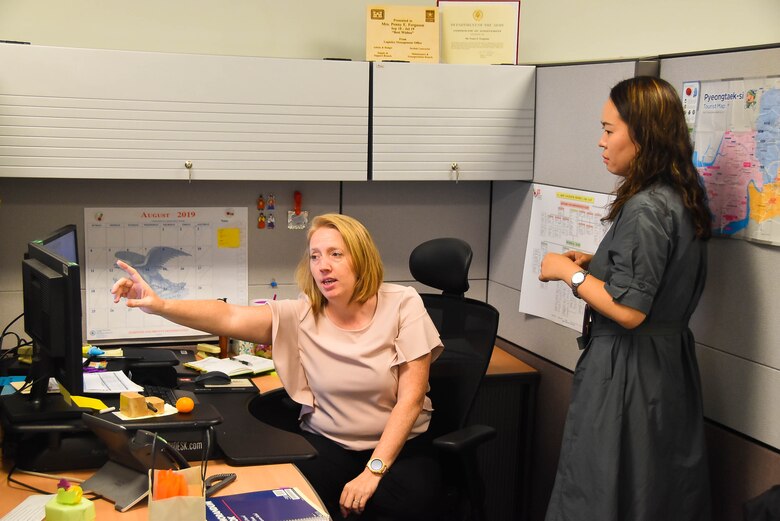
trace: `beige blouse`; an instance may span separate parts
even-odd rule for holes
[[[385,283],[379,289],[376,311],[372,320],[364,329],[352,331],[340,329],[322,314],[315,320],[307,299],[269,301],[273,314],[273,357],[277,373],[291,398],[302,405],[300,420],[302,429],[322,435],[351,450],[372,450],[378,442],[398,397],[398,366],[432,352],[434,360],[443,348],[439,335],[424,307],[422,300],[414,288]],[[422,412],[413,426],[410,438],[427,431],[433,409],[430,399],[426,396]]]

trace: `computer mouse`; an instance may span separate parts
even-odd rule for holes
[[[215,385],[228,384],[231,382],[231,378],[225,373],[221,371],[209,371],[198,376],[193,379],[194,383],[202,385]]]

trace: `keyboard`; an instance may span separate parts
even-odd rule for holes
[[[165,402],[173,406],[174,406],[179,398],[185,396],[192,398],[195,403],[198,403],[193,392],[161,386],[148,384],[143,386],[143,394],[146,396],[154,396],[160,398]]]

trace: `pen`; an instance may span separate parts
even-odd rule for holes
[[[248,366],[250,363],[246,361],[235,358],[231,358],[231,360],[233,360]]]
[[[147,408],[156,413],[158,412],[158,409],[151,404],[152,403],[146,402]]]
[[[99,411],[100,414],[102,414],[115,411],[115,407],[108,407]]]

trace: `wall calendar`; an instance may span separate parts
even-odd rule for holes
[[[117,260],[122,260],[136,268],[157,294],[164,298],[181,299],[227,299],[229,303],[248,304],[247,251],[247,208],[214,208],[194,207],[190,208],[85,208],[86,337],[88,341],[121,340],[145,340],[199,337],[206,333],[174,324],[158,316],[149,315],[138,309],[127,308],[122,301],[115,305],[110,290],[113,284],[126,273],[115,265]]]

